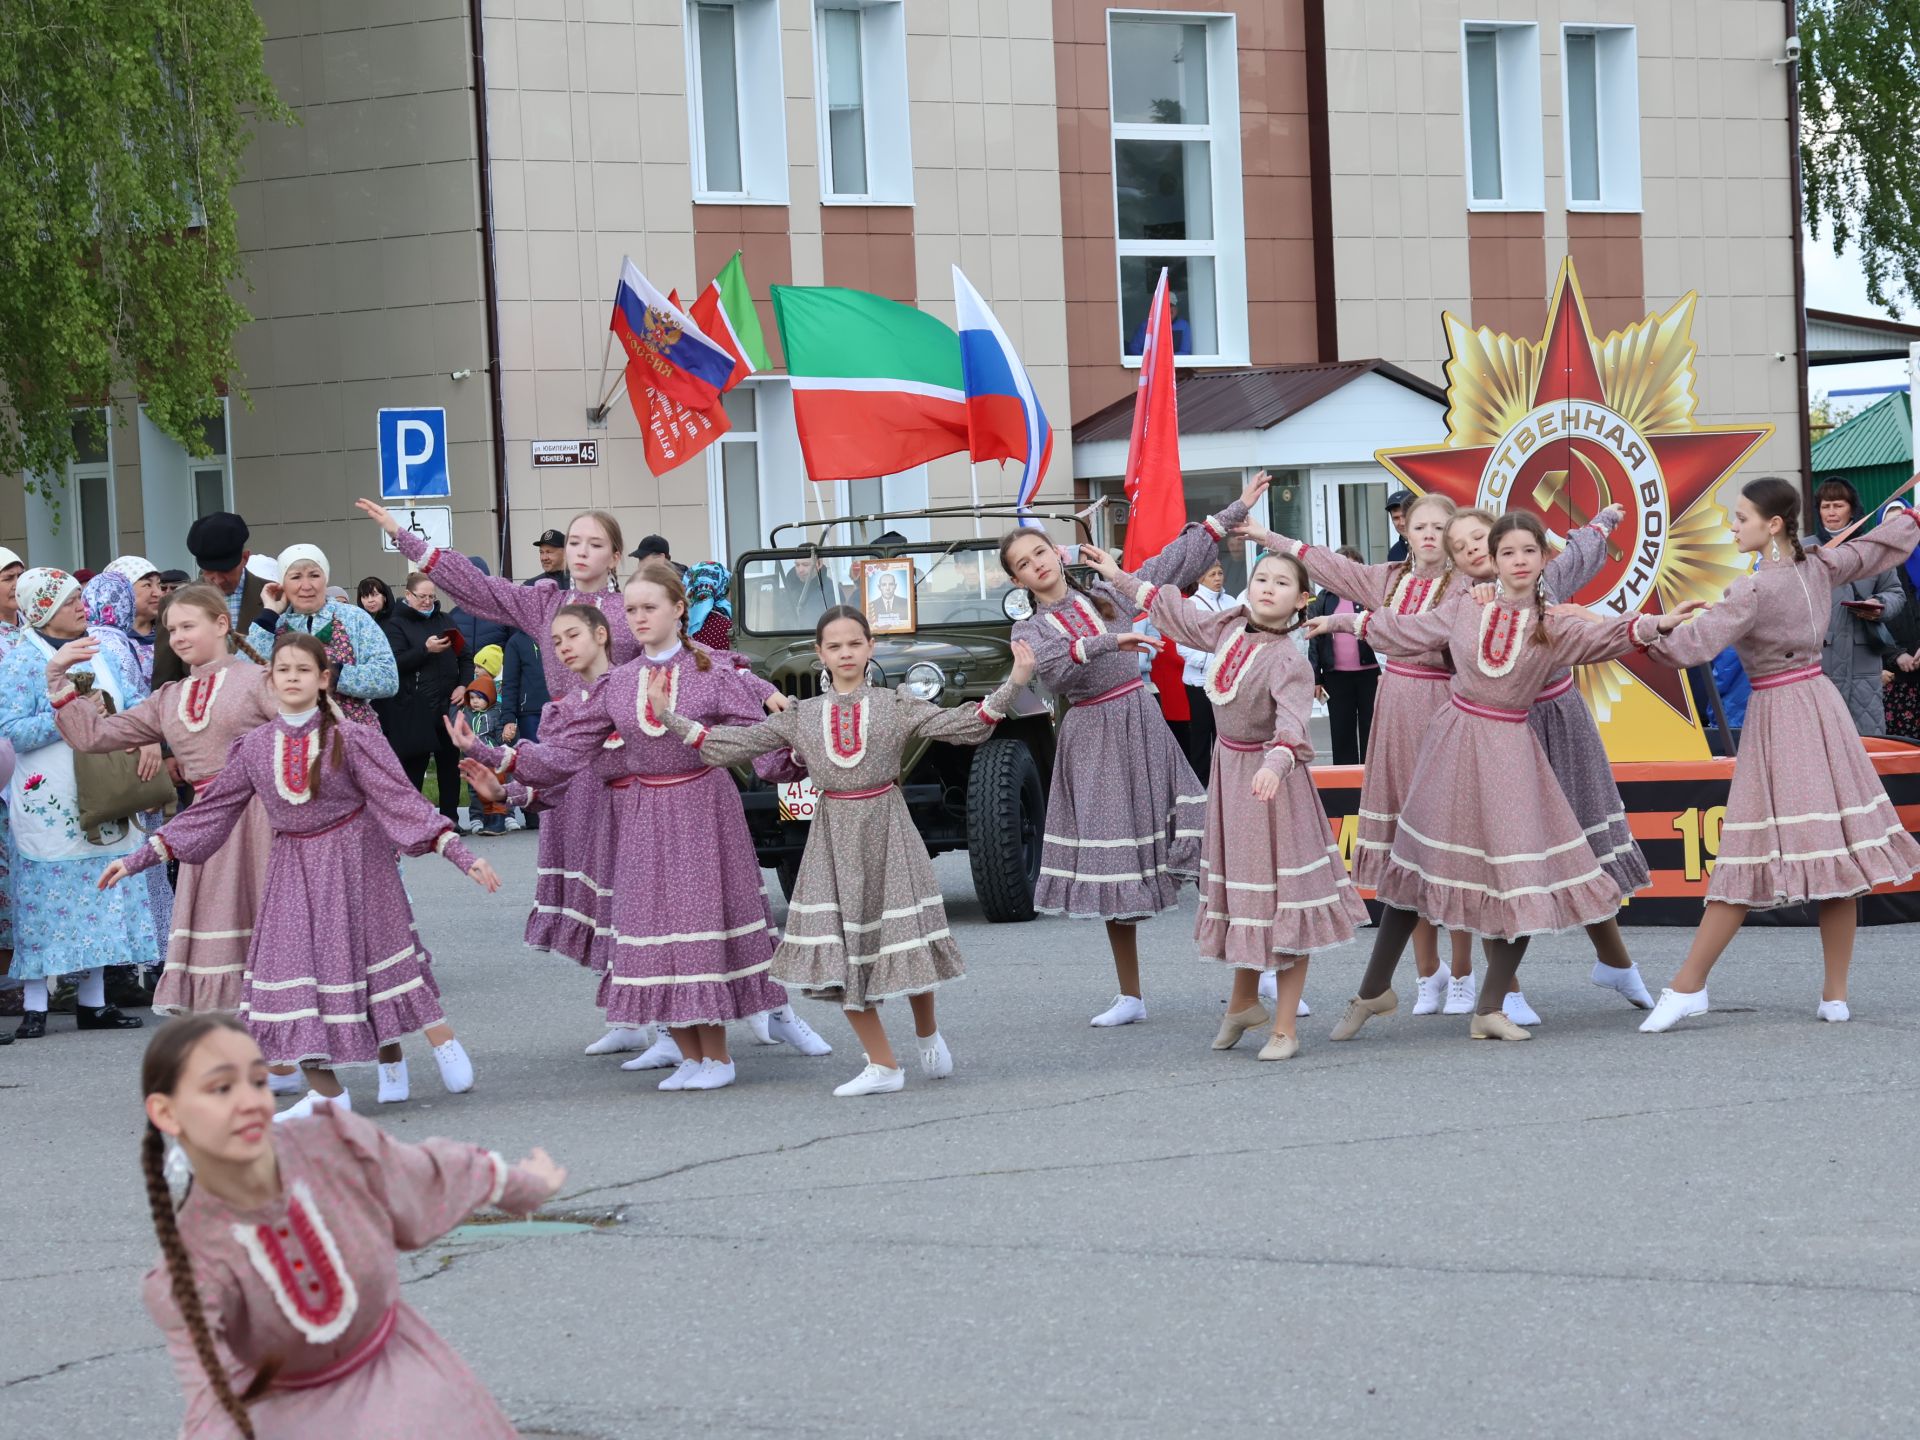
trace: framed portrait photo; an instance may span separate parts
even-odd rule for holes
[[[907,557],[866,561],[859,572],[863,611],[875,636],[913,633],[917,626],[916,603],[913,560]]]

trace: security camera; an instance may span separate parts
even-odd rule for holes
[[[1774,61],[1775,66],[1790,65],[1796,63],[1800,57],[1802,46],[1801,41],[1797,34],[1786,38],[1784,49],[1784,59]]]

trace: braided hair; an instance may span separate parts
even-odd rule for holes
[[[1063,563],[1062,577],[1069,590],[1083,596],[1092,604],[1103,619],[1109,621],[1118,618],[1119,612],[1110,600],[1097,592]],[[1008,562],[1008,556],[1012,545],[1022,538],[1035,538],[1050,546],[1052,542],[1045,532],[1031,527],[1019,527],[1005,533],[1000,541],[998,552],[1001,569],[1010,577],[1012,572]]]
[[[1547,541],[1545,529],[1540,520],[1529,512],[1510,510],[1497,519],[1489,531],[1488,546],[1490,554],[1497,555],[1500,540],[1509,533],[1522,532],[1532,537],[1539,546],[1543,559],[1547,551]],[[1533,607],[1536,613],[1533,627],[1538,638],[1544,640],[1547,636],[1547,614],[1548,604],[1544,581],[1544,567],[1535,582],[1533,592]]]
[[[180,1235],[172,1197],[165,1173],[165,1137],[149,1118],[141,1140],[141,1162],[152,1220],[170,1283],[172,1299],[187,1328],[196,1355],[219,1404],[246,1440],[257,1440],[248,1405],[267,1391],[283,1363],[276,1357],[269,1357],[243,1392],[236,1393],[211,1334],[190,1255]],[[229,1015],[203,1013],[177,1018],[154,1033],[143,1058],[141,1080],[143,1096],[176,1092],[187,1060],[201,1040],[219,1029],[247,1035],[245,1026]]]
[[[684,584],[679,573],[671,563],[658,558],[651,558],[643,563],[627,582],[628,586],[644,582],[656,585],[666,593],[670,604],[679,609],[678,632],[681,643],[692,653],[696,669],[704,673],[712,668],[710,653],[705,647],[692,643],[687,627],[687,599]]]
[[[1262,564],[1272,561],[1288,566],[1294,573],[1301,595],[1311,602],[1313,589],[1306,565],[1296,556],[1268,550],[1258,557],[1248,575],[1249,585]],[[1276,630],[1254,621],[1249,608],[1248,629],[1280,635],[1290,634],[1306,623],[1308,605],[1298,607],[1289,623]]]
[[[201,582],[184,586],[163,599],[156,622],[161,633],[165,633],[167,614],[175,605],[186,605],[199,610],[210,619],[231,618],[225,595],[212,586]],[[228,637],[229,648],[234,653],[242,654],[257,664],[264,664],[261,658],[245,640],[238,629],[230,627]]]
[[[1763,519],[1781,518],[1784,523],[1784,537],[1790,545],[1796,563],[1803,561],[1805,557],[1799,536],[1800,493],[1797,487],[1785,479],[1770,476],[1756,479],[1743,486],[1741,492]]]
[[[1424,508],[1439,509],[1446,517],[1449,525],[1456,513],[1456,505],[1450,498],[1437,493],[1427,493],[1419,496],[1406,508],[1405,517],[1410,529],[1414,515]],[[1438,606],[1455,574],[1455,567],[1443,532],[1443,569],[1439,585],[1426,609],[1430,612]],[[1389,597],[1393,596],[1404,579],[1411,574],[1413,562],[1410,554],[1408,559],[1396,563],[1389,573],[1385,593]]]
[[[309,778],[309,793],[318,797],[323,759],[339,764],[344,757],[339,731],[341,715],[331,696],[331,683],[329,678],[319,698],[318,743]],[[330,663],[324,644],[307,632],[286,630],[279,633],[272,648],[270,662],[277,659],[283,651],[296,650],[312,659],[323,677],[330,677]]]

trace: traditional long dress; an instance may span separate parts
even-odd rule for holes
[[[1446,701],[1449,676],[1442,648],[1384,659],[1364,762],[1351,876],[1357,885],[1378,892],[1427,728]],[[1420,575],[1409,562],[1368,565],[1348,559],[1335,551],[1275,535],[1272,548],[1301,559],[1314,586],[1332,590],[1362,610],[1407,616],[1430,613],[1467,581],[1448,567]]]
[[[1650,647],[1653,658],[1677,667],[1704,663],[1730,644],[1736,648],[1752,687],[1707,898],[1760,909],[1860,895],[1876,887],[1902,883],[1920,869],[1920,851],[1893,807],[1858,735],[1845,701],[1820,668],[1833,588],[1901,564],[1920,538],[1920,515],[1908,509],[1873,530],[1839,545],[1807,550],[1804,560],[1762,558],[1755,573],[1732,584],[1722,601]]]
[[[279,615],[272,631],[255,622],[248,631],[248,644],[264,658],[268,657],[277,634],[288,630],[311,635],[323,642],[330,664],[339,670],[333,693],[344,716],[350,721],[378,728],[379,720],[371,702],[398,694],[399,683],[398,668],[389,639],[374,617],[356,603],[330,600],[311,616],[288,610]]]
[[[428,951],[420,942],[394,854],[439,853],[465,874],[475,862],[449,823],[411,786],[378,727],[341,723],[330,728],[340,742],[337,753],[320,753],[317,716],[296,724],[281,715],[235,742],[213,785],[127,860],[132,871],[170,859],[203,864],[217,852],[257,796],[273,829],[264,890],[249,948],[240,1015],[270,1063],[335,1066],[375,1063],[377,1048],[444,1020]]]
[[[13,946],[13,887],[11,875],[11,824],[9,812],[4,805],[0,805],[0,950],[11,950]],[[22,623],[0,621],[0,661],[27,636],[27,628]]]
[[[103,843],[93,843],[80,829],[73,751],[61,735],[46,687],[46,667],[59,646],[32,630],[0,663],[0,736],[13,745],[18,763],[7,791],[15,951],[9,975],[16,979],[41,979],[108,965],[153,962],[159,953],[150,898],[145,883],[101,892],[96,884],[111,860],[127,857],[139,845],[140,833],[127,821],[102,828]],[[104,648],[93,660],[74,666],[71,674],[92,673],[97,690],[113,696],[120,710],[135,687],[135,676],[122,672]]]
[[[1427,730],[1401,809],[1393,843],[1378,889],[1380,900],[1447,928],[1505,940],[1578,928],[1612,917],[1622,897],[1618,885],[1597,860],[1528,722],[1531,703],[1555,668],[1618,658],[1653,631],[1645,616],[1602,623],[1559,617],[1546,623],[1531,602],[1517,606],[1503,599],[1483,606],[1464,596],[1434,613],[1402,615],[1382,610],[1362,617],[1357,633],[1381,655],[1449,655],[1454,665],[1446,704]]]
[[[181,864],[164,967],[152,1006],[160,1014],[235,1013],[242,1003],[245,963],[265,882],[272,831],[264,806],[255,798],[240,813],[231,833],[204,864]],[[167,743],[197,795],[211,786],[236,740],[273,719],[277,711],[264,668],[231,654],[169,684],[122,714],[105,718],[93,704],[63,703],[55,717],[61,734],[77,752],[102,753],[150,743]]]
[[[1014,700],[1015,688],[1009,681],[980,703],[944,709],[894,690],[861,685],[851,692],[819,695],[747,727],[709,726],[672,714],[667,724],[711,766],[729,765],[785,749],[806,765],[823,798],[810,829],[788,909],[788,927],[773,958],[772,976],[791,990],[863,1011],[882,1000],[924,993],[965,973],[927,853],[898,787],[906,749],[921,738],[970,747],[988,740]]]
[[[736,786],[728,773],[707,767],[672,734],[648,702],[647,677],[658,668],[670,670],[679,712],[706,724],[746,724],[760,719],[772,687],[746,669],[743,657],[681,646],[668,656],[631,661],[608,672],[582,700],[544,716],[540,741],[509,747],[477,746],[473,755],[536,788],[574,776],[603,756],[614,758],[621,773],[606,784],[614,791],[610,964],[604,987],[608,1024],[622,1027],[719,1025],[779,1007],[787,998],[768,976],[775,941],[770,906]],[[786,758],[769,754],[754,769],[769,780],[794,774]],[[624,742],[613,752],[604,747],[616,733]],[[710,669],[699,670],[695,655],[706,655]]]
[[[548,636],[554,616],[567,604],[584,604],[598,607],[607,617],[611,638],[610,659],[616,667],[637,658],[641,649],[625,619],[623,593],[616,587],[592,593],[545,583],[527,585],[480,571],[465,554],[428,545],[421,537],[402,528],[396,537],[397,548],[446,594],[472,614],[504,623],[529,635],[540,655],[550,695],[568,694],[577,687],[576,680],[556,654]]]
[[[1215,611],[1167,586],[1154,586],[1122,575],[1121,586],[1133,590],[1155,625],[1178,644],[1206,653],[1203,688],[1217,726],[1202,851],[1201,900],[1194,933],[1202,956],[1244,969],[1289,969],[1298,957],[1347,943],[1368,917],[1332,837],[1330,822],[1308,768],[1315,755],[1309,733],[1314,687],[1313,666],[1288,635],[1253,630],[1244,604]],[[1264,767],[1282,779],[1280,794],[1269,803],[1252,794],[1252,779]]]
[[[249,1410],[260,1440],[340,1440],[351,1435],[393,1440],[510,1440],[517,1432],[479,1379],[401,1294],[397,1253],[424,1248],[485,1206],[524,1216],[541,1204],[541,1182],[492,1151],[443,1138],[407,1144],[343,1108],[322,1105],[312,1116],[271,1127],[283,1193],[269,1205],[242,1211],[194,1186],[175,1215],[219,1361],[237,1395],[270,1357],[283,1366],[270,1389]],[[237,1440],[239,1432],[213,1391],[176,1303],[164,1261],[143,1280],[144,1304],[163,1334],[187,1403],[180,1440]]]
[[[1014,626],[1010,639],[1027,643],[1035,652],[1040,682],[1071,705],[1058,729],[1035,910],[1082,919],[1137,921],[1175,905],[1182,879],[1198,879],[1206,793],[1141,677],[1137,654],[1117,649],[1120,638],[1133,632],[1134,600],[1102,579],[1090,586],[1116,613],[1107,620],[1088,597],[1074,590]],[[1219,542],[1247,513],[1238,501],[1219,514],[1184,530],[1157,556],[1141,565],[1141,579],[1180,588],[1194,583],[1217,558]]]

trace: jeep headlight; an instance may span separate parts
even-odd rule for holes
[[[885,675],[877,660],[871,660],[866,670],[866,684],[876,688],[883,688],[885,684]]]
[[[937,701],[945,686],[947,678],[938,665],[926,661],[914,663],[907,671],[904,680],[898,688],[912,697],[927,701]]]

